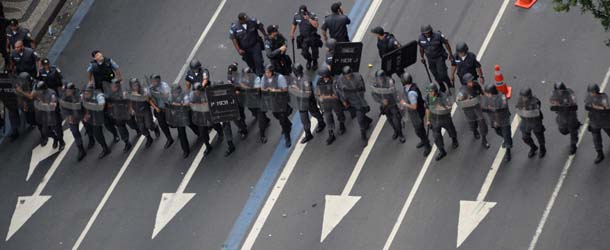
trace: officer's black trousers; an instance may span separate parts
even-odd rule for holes
[[[273,116],[278,120],[281,126],[282,130],[282,134],[285,135],[285,136],[290,134],[292,124],[288,117],[289,114],[286,112],[272,112]]]
[[[456,140],[457,138],[457,133],[455,128],[453,122],[446,122],[444,123],[436,124],[432,123],[432,127],[431,129],[433,133],[435,145],[440,149],[444,149],[444,142],[442,134],[442,128],[444,128],[452,139]]]
[[[127,125],[129,122],[129,120],[115,120],[115,125],[117,129],[121,139],[126,142],[129,141],[129,132],[127,129]]]
[[[589,125],[588,129],[591,133],[593,137],[593,141],[594,145],[596,151],[599,151],[603,150],[602,137],[601,130],[605,131],[608,136],[610,136],[610,128],[594,128]]]
[[[160,109],[160,112],[158,112],[154,111],[154,114],[157,119],[158,124],[165,136],[168,140],[172,138],[171,135],[171,131],[170,133],[169,127],[166,120],[165,110],[164,109]]]
[[[8,116],[10,120],[11,131],[11,135],[17,135],[20,121],[19,116],[19,111],[17,107],[8,107]]]
[[[402,126],[401,121],[402,117],[397,105],[389,105],[385,110],[385,114],[396,135],[399,136],[403,136],[402,130]]]
[[[249,67],[254,70],[257,75],[262,76],[264,72],[264,63],[262,53],[263,48],[262,47],[262,43],[256,43],[255,45],[249,48],[242,49],[246,52],[245,53],[242,57],[242,59],[248,66]]]
[[[453,86],[449,78],[447,71],[448,69],[445,60],[447,59],[444,57],[440,57],[436,59],[428,59],[428,62],[429,68],[431,72],[438,84],[441,92],[445,92],[446,91],[446,87],[453,87]]]
[[[424,144],[428,145],[430,144],[429,139],[426,133],[425,127],[422,118],[416,120],[412,119],[411,119],[415,134],[417,135]]]
[[[361,130],[362,131],[366,130],[368,125],[372,122],[372,119],[366,115],[364,108],[357,108],[356,111],[356,116],[359,126]]]
[[[323,117],[318,108],[314,111],[299,111],[300,118],[303,125],[305,131],[311,132],[311,122],[309,118],[309,114],[310,112],[312,116],[318,120],[318,123],[323,122]]]
[[[114,120],[108,111],[105,111],[104,114],[104,127],[115,137],[119,136],[118,135],[118,132],[115,126],[116,121]]]
[[[103,135],[103,130],[102,126],[94,126],[89,123],[84,123],[84,124],[86,131],[89,135],[89,136],[93,136],[98,143],[99,144],[105,149],[107,148],[107,146],[104,134]]]
[[[571,145],[575,146],[577,144],[578,140],[578,131],[580,127],[581,123],[577,121],[572,124],[566,122],[564,123],[558,122],[558,127],[559,131],[562,135],[566,135],[570,134],[570,141]]]
[[[75,141],[75,142],[78,146],[82,146],[83,144],[82,136],[79,129],[79,125],[77,124],[68,124],[71,132]]]
[[[483,136],[486,136],[488,133],[488,127],[486,123],[485,119],[479,119],[481,120],[468,121],[468,123],[472,132],[475,134],[478,133]]]
[[[542,124],[542,122],[539,124],[535,126],[525,126],[525,124],[523,120],[519,127],[522,133],[522,138],[525,143],[531,147],[535,147],[535,144],[533,140],[531,135],[532,133],[533,132],[537,139],[540,146],[545,146],[545,138],[544,134],[545,128]]]
[[[510,125],[506,125],[508,126],[494,127],[496,134],[502,137],[504,141],[502,146],[509,149],[512,148],[513,143],[512,140],[511,131],[511,127]]]
[[[259,132],[261,136],[265,136],[265,132],[268,126],[269,126],[270,120],[267,116],[265,111],[261,111],[260,108],[257,112]]]
[[[313,38],[307,39],[307,38],[303,40],[301,53],[304,58],[308,61],[316,61],[319,57],[319,47],[315,45],[316,40]]]
[[[178,139],[179,137],[181,147],[184,153],[185,152],[190,153],[189,143],[188,140],[185,127],[177,127],[178,133]]]
[[[326,125],[327,124],[329,131],[334,131],[335,127],[335,123],[333,113],[337,116],[337,118],[340,123],[344,123],[346,119],[344,114],[342,110],[339,108],[335,108],[337,109],[329,109],[324,111],[323,114]]]

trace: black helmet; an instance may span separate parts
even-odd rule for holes
[[[385,33],[384,29],[380,26],[376,26],[378,27],[373,27],[375,28],[371,29],[371,33],[379,35],[383,35]]]
[[[67,84],[66,82],[65,88],[71,90],[75,90],[76,88],[75,84],[72,82],[68,82]]]
[[[566,87],[564,83],[560,81],[557,81],[554,86],[554,89],[559,90],[566,90]]]
[[[228,72],[237,72],[238,70],[238,63],[236,62],[233,63],[228,66]]]
[[[196,82],[195,84],[194,82],[193,88],[194,90],[199,91],[203,91],[204,89],[203,84],[202,86],[201,82]]]
[[[493,95],[497,95],[498,93],[498,91],[494,83],[489,82],[484,85],[484,90],[485,92]]]
[[[331,9],[332,13],[337,13],[340,8],[341,8],[342,3],[340,2],[336,2],[331,5]]]
[[[326,67],[321,67],[318,71],[319,76],[322,77],[330,77],[331,75],[331,74],[330,70]]]
[[[36,89],[39,90],[46,90],[47,88],[47,84],[43,81],[39,81],[36,85]]]
[[[242,69],[242,73],[246,74],[249,73],[253,73],[253,71],[250,67],[246,67]]]
[[[267,64],[265,67],[265,72],[268,71],[274,72],[274,70],[275,70],[273,65],[271,64]]]
[[[352,68],[348,65],[347,65],[343,67],[342,70],[343,74],[351,74],[353,72]]]
[[[589,93],[596,92],[594,93],[598,93],[600,92],[600,88],[598,84],[594,83],[592,83],[588,85],[587,90]]]
[[[475,79],[473,75],[471,73],[467,73],[465,74],[464,74],[462,78],[464,82],[474,81],[473,80]]]
[[[189,64],[190,69],[192,70],[197,69],[202,67],[202,65],[200,61],[196,59],[193,59]]]
[[[303,64],[297,63],[293,65],[293,71],[295,75],[299,76],[303,75],[303,71],[304,69],[302,65]]]
[[[410,74],[406,72],[404,72],[401,76],[401,82],[406,85],[407,84],[412,84],[413,80],[411,74]]]
[[[532,95],[532,90],[528,87],[526,87],[520,90],[520,96],[525,97],[531,97]]]
[[[158,74],[154,74],[150,76],[150,79],[153,80],[161,81],[161,76]]]
[[[329,38],[326,43],[326,47],[331,50],[335,49],[337,41],[335,39],[331,38]]]
[[[467,44],[464,42],[459,42],[456,46],[456,51],[459,52],[467,53],[469,49]]]
[[[279,27],[277,26],[279,25],[272,24],[274,25],[269,25],[267,28],[267,33],[270,34],[276,32],[278,32]]]
[[[375,77],[386,77],[386,74],[384,70],[382,69],[380,69],[375,72]]]
[[[438,85],[437,85],[434,83],[430,83],[427,88],[428,93],[429,92],[433,92],[438,93],[439,90]]]
[[[429,25],[422,25],[420,29],[421,33],[425,33],[432,32],[433,30],[431,26],[432,25],[427,24]]]

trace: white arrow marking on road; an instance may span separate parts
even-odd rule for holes
[[[399,229],[405,218],[407,212],[410,207],[427,171],[428,170],[435,153],[437,151],[437,147],[434,145],[424,164],[421,169],[411,190],[404,204],[383,248],[383,250],[389,250],[397,234]],[[492,25],[485,38],[477,56],[479,62],[482,58],[505,11],[510,1],[511,0],[504,0],[496,16]],[[458,107],[455,103],[452,108],[451,115],[453,115]]]
[[[32,195],[30,196],[19,196],[9,227],[9,229],[6,238],[7,242],[39,208],[51,198],[51,196],[41,195],[42,192],[66,155],[74,141],[73,135],[69,134],[64,138],[66,145],[54,161]]]
[[[29,165],[28,173],[26,177],[26,181],[29,181],[29,179],[35,170],[39,163],[43,161],[49,157],[53,155],[59,151],[58,149],[53,149],[52,144],[48,144],[43,147],[38,144],[37,145],[32,151],[31,158]],[[65,129],[63,133],[69,133],[69,129]],[[65,120],[63,124],[62,122],[62,127],[65,122]]]
[[[557,197],[563,185],[565,179],[570,169],[575,156],[575,154],[569,156],[565,163],[562,171],[557,183],[551,196],[544,211],[531,242],[527,250],[534,250],[536,246],[540,236],[543,230],[549,215],[555,203]],[[585,132],[588,128],[589,122],[588,117],[579,133],[579,139],[577,143],[577,147],[579,147],[582,140]],[[610,68],[609,68],[601,85],[600,88],[603,93],[610,79]]]
[[[206,145],[202,145],[202,146],[195,157],[192,163],[175,193],[163,193],[156,216],[155,223],[152,235],[153,240],[156,236],[168,223],[195,195],[195,193],[184,193],[187,186],[204,157],[204,153],[206,149]],[[216,131],[212,131],[210,134],[210,142],[216,137]]]
[[[474,230],[486,216],[489,212],[497,203],[495,202],[488,202],[484,201],[490,189],[494,179],[497,173],[506,153],[506,149],[501,147],[496,156],[487,175],[480,191],[475,201],[460,200],[457,240],[457,248],[459,248],[466,239]],[[520,120],[519,116],[515,115],[511,125],[511,137],[513,137],[518,127]]]

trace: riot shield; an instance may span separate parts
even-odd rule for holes
[[[313,86],[311,81],[306,77],[293,77],[289,84],[290,105],[295,109],[299,111],[308,111],[309,109],[310,100],[313,96]]]
[[[143,123],[146,129],[152,129],[154,126],[152,111],[149,101],[150,97],[149,88],[148,84],[146,82],[142,83],[139,82],[130,84],[130,90],[128,91],[126,96],[130,103],[130,111],[133,112],[134,117],[137,123]]]
[[[481,101],[481,105],[482,109],[490,111],[488,113],[490,120],[492,123],[492,127],[497,127],[510,126],[510,116],[511,116],[508,105],[505,95],[501,94],[486,96],[482,96]]]
[[[61,113],[66,122],[70,124],[77,124],[81,121],[84,112],[81,101],[81,94],[79,89],[65,89],[60,92],[59,100],[58,98]]]
[[[148,90],[151,97],[155,104],[161,108],[165,108],[165,103],[166,105],[169,101],[170,93],[170,89],[169,85],[165,82],[153,80],[154,81],[150,81],[149,87]]]
[[[104,123],[104,113],[105,103],[98,102],[98,97],[103,99],[104,95],[101,93],[99,93],[92,88],[83,90],[82,101],[82,105],[84,109],[83,121],[90,124],[94,126],[102,126]]]
[[[261,94],[262,103],[261,104],[261,111],[282,112],[287,112],[289,107],[289,95],[287,90],[282,90],[279,86],[279,82],[284,77],[280,75],[274,75],[273,79],[269,79],[264,76],[260,78]]]
[[[21,93],[21,92],[17,92],[18,105],[20,109],[24,112],[27,112],[34,111],[34,101],[27,96]],[[33,89],[33,82],[30,80],[26,79],[18,78],[16,86],[20,88],[22,92],[26,93],[31,93]]]
[[[235,86],[221,82],[216,82],[211,86],[207,87],[205,93],[207,100],[209,104],[209,111],[212,122],[215,123],[235,121],[240,119],[239,106],[236,94]]]
[[[16,107],[18,102],[18,98],[16,93],[15,86],[19,83],[18,79],[8,74],[1,73],[0,76],[0,99],[7,107],[11,108]]]
[[[253,109],[260,108],[261,104],[261,96],[260,89],[255,87],[255,84],[258,77],[253,73],[247,73],[241,74],[239,86],[240,86],[240,94],[239,98],[241,98],[240,101],[245,107]]]
[[[193,90],[190,95],[190,107],[192,111],[191,116],[191,120],[194,125],[199,126],[213,126],[211,119],[208,100],[206,96],[205,91]]]
[[[398,94],[394,82],[390,78],[386,77],[376,77],[376,78],[371,87],[371,94],[374,100],[383,106],[388,105],[393,105],[397,104],[398,98]]]
[[[57,105],[57,97],[55,91],[50,89],[37,91],[36,90],[34,103],[36,122],[42,126],[55,126],[58,121],[58,117],[56,113]]]
[[[533,97],[526,97],[520,96],[518,102],[516,106],[517,110],[517,112],[521,118],[533,118],[540,117],[541,114],[539,108],[540,110],[539,102],[537,98]]]
[[[179,90],[171,92],[167,108],[166,115],[166,119],[168,124],[173,127],[184,127],[190,124],[190,113],[191,109],[189,105],[189,99],[186,93],[183,93],[181,89]]]
[[[120,121],[125,121],[131,119],[130,105],[130,101],[128,98],[129,88],[128,84],[125,84],[117,82],[109,83],[104,81],[103,85],[104,93],[106,97],[107,106],[113,119]]]
[[[368,104],[364,96],[365,90],[365,86],[363,78],[360,74],[355,72],[350,74],[344,75],[346,74],[340,75],[337,79],[337,83],[338,93],[341,99],[347,102],[351,107],[358,108],[369,108]]]
[[[460,89],[456,97],[456,101],[457,105],[461,108],[464,114],[467,121],[475,121],[483,119],[482,111],[480,103],[480,95],[472,95],[469,90],[469,86],[463,85]]]
[[[550,99],[551,106],[551,110],[560,112],[565,111],[576,111],[578,108],[576,97],[574,93],[571,89],[564,89],[566,90],[559,89],[555,89],[552,93]]]
[[[594,96],[590,94],[588,94],[585,100],[585,104],[589,112],[590,126],[594,128],[610,128],[610,106],[609,102],[608,97],[605,93],[601,93]]]

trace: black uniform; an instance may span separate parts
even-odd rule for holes
[[[45,82],[48,87],[56,91],[58,91],[62,84],[63,77],[61,73],[60,69],[55,66],[50,66],[49,70],[44,69],[44,67],[38,70],[38,80],[41,81]]]
[[[451,62],[452,66],[455,66],[457,71],[457,75],[462,85],[466,85],[467,82],[463,80],[463,76],[467,73],[471,73],[475,81],[479,78],[478,74],[476,70],[477,68],[481,68],[481,64],[477,59],[475,54],[471,52],[467,52],[466,57],[462,59],[457,52],[454,56],[454,60]]]
[[[287,88],[287,82],[283,75],[276,74],[274,73],[271,79],[267,78],[265,75],[260,78],[258,87],[261,87],[262,104],[258,119],[261,138],[262,143],[266,143],[265,131],[268,126],[269,121],[265,119],[267,111],[271,111],[274,117],[277,119],[281,126],[283,134],[286,140],[286,146],[289,147],[291,142],[290,135],[292,123],[288,117],[291,112],[291,110],[288,104],[289,99],[288,92],[278,91],[266,91],[262,88],[280,89]]]
[[[7,36],[9,42],[9,46],[10,50],[15,48],[15,44],[16,42],[21,40],[23,43],[24,47],[32,48],[32,43],[33,41],[30,30],[26,28],[20,27],[14,32],[9,28],[11,27],[7,27],[5,28],[6,34],[6,38]]]
[[[325,122],[328,126],[329,134],[334,135],[335,123],[334,119],[333,114],[334,113],[338,120],[342,129],[346,128],[344,124],[346,118],[342,110],[342,106],[340,103],[339,96],[337,93],[337,89],[336,82],[331,78],[327,81],[322,77],[320,77],[316,85],[316,90],[319,101],[320,107],[321,107]]]
[[[572,89],[567,88],[565,89],[554,89],[550,99],[551,107],[551,111],[554,111],[557,115],[556,120],[558,127],[560,133],[564,135],[570,134],[570,138],[571,152],[575,152],[578,139],[578,131],[581,125],[580,121],[578,119],[577,112],[578,106],[576,101],[576,97]]]
[[[318,128],[325,127],[325,123],[321,112],[317,105],[317,103],[313,93],[313,89],[314,87],[311,81],[307,77],[300,75],[298,75],[293,78],[289,88],[291,103],[295,109],[299,112],[301,121],[303,125],[306,135],[311,135],[311,124],[309,116],[309,113],[318,120]]]
[[[349,17],[342,14],[337,13],[333,13],[325,17],[325,20],[321,28],[324,32],[328,30],[329,34],[329,37],[337,40],[337,42],[349,42],[350,40],[348,34],[347,26],[352,22]]]
[[[301,52],[302,56],[308,61],[312,61],[316,62],[319,57],[319,48],[321,47],[322,43],[320,35],[317,32],[317,28],[312,26],[310,22],[304,19],[300,12],[298,12],[294,15],[292,24],[298,26],[300,35],[297,38],[297,47],[302,49]],[[318,19],[316,14],[312,12],[308,12],[309,19],[314,20]]]
[[[419,147],[425,146],[430,149],[430,144],[428,136],[426,132],[424,123],[425,113],[425,103],[423,99],[421,92],[416,83],[413,83],[405,86],[404,90],[405,102],[408,104],[416,104],[416,109],[407,108],[407,113],[415,131],[415,133],[420,139]],[[413,93],[416,94],[416,99],[412,100],[409,95],[413,96]]]
[[[429,68],[434,77],[439,84],[440,90],[444,93],[446,89],[445,84],[448,87],[453,86],[447,73],[448,68],[445,62],[447,60],[448,54],[443,45],[447,40],[441,32],[432,32],[432,36],[429,38],[425,37],[422,33],[419,37],[419,46],[424,49],[424,53],[426,56]]]
[[[506,160],[510,162],[511,156],[510,150],[512,147],[511,122],[510,121],[511,114],[509,108],[506,97],[502,94],[497,92],[495,92],[490,96],[485,95],[482,101],[482,111],[488,114],[490,122],[491,127],[495,129],[496,134],[503,138],[503,142],[502,147],[506,148]],[[486,92],[488,88],[486,83]],[[493,83],[489,83],[487,84],[493,85]]]
[[[588,110],[590,123],[588,129],[592,134],[594,146],[596,151],[603,156],[603,150],[602,137],[601,130],[605,131],[610,137],[610,106],[607,94],[603,93],[599,93],[594,95],[589,94],[585,100],[585,109]]]
[[[540,110],[541,106],[540,100],[532,95],[530,96],[520,96],[519,100],[516,106],[518,110],[517,112],[521,119],[519,127],[522,134],[522,138],[525,143],[530,146],[531,150],[530,151],[529,157],[532,157],[538,148],[531,137],[532,131],[537,138],[540,149],[540,157],[543,157],[546,151],[544,134],[545,128],[543,124],[543,116]]]
[[[389,77],[377,77],[373,84],[371,93],[375,101],[379,103],[380,107],[381,114],[385,115],[394,131],[393,139],[400,138],[401,142],[404,142],[404,138],[402,130],[402,123],[401,125],[402,116],[398,107],[398,95],[395,87],[395,83],[393,79]]]
[[[385,54],[394,50],[400,47],[400,43],[396,39],[393,34],[386,32],[385,31],[383,39],[377,39],[377,46],[380,58],[382,58]]]
[[[439,150],[439,153],[444,153],[444,142],[441,130],[444,128],[452,139],[455,148],[457,145],[457,133],[454,125],[452,120],[451,113],[452,106],[450,101],[448,97],[443,93],[439,92],[436,96],[427,95],[425,100],[428,111],[428,120],[430,123],[434,138],[434,142]],[[436,159],[443,158],[441,157]]]
[[[104,58],[100,64],[95,60],[91,60],[88,70],[93,76],[94,81],[96,90],[103,91],[103,83],[105,82],[110,83],[115,77],[115,71],[117,68],[117,66],[111,58]]]
[[[37,72],[37,62],[39,58],[36,52],[30,48],[24,47],[22,52],[20,53],[15,50],[11,51],[11,58],[13,63],[15,67],[16,74],[23,72],[27,72],[30,76],[35,77]]]
[[[194,84],[198,82],[203,84],[204,79],[207,80],[209,79],[209,70],[206,68],[198,68],[200,69],[192,70],[188,70],[184,80],[191,84],[191,90],[194,90]]]
[[[254,18],[252,18],[246,21],[245,27],[238,22],[232,23],[229,33],[229,39],[236,39],[240,49],[244,50],[245,53],[242,58],[250,68],[254,69],[257,75],[261,76],[264,72],[264,63],[262,55],[263,45],[263,39],[258,35],[258,30],[264,28],[263,24]]]
[[[292,62],[289,56],[281,52],[280,47],[287,45],[286,40],[282,34],[278,33],[276,37],[274,38],[269,37],[265,42],[265,49],[266,55],[269,59],[274,68],[274,72],[284,75],[290,75],[292,72]]]
[[[358,71],[350,74],[351,76],[344,74],[337,77],[337,88],[341,101],[347,103],[347,109],[353,108],[355,110],[356,116],[361,132],[361,139],[366,142],[366,131],[369,127],[372,119],[365,114],[371,110],[364,96],[365,90],[365,83],[363,78]]]
[[[478,83],[474,82],[473,88],[466,85],[462,86],[458,95],[457,99],[457,103],[461,108],[476,139],[480,136],[482,136],[485,144],[487,140],[486,139],[488,132],[488,127],[484,118],[482,112],[480,101],[482,94],[482,88]]]
[[[89,134],[89,148],[91,148],[93,143],[91,136],[92,134],[95,139],[102,147],[103,151],[98,157],[101,158],[108,154],[110,151],[107,145],[104,134],[101,127],[109,122],[106,121],[104,107],[106,102],[104,94],[98,92],[93,89],[87,89],[88,93],[85,92],[83,95],[82,100],[84,110],[83,117],[83,123],[85,127],[87,134]]]

